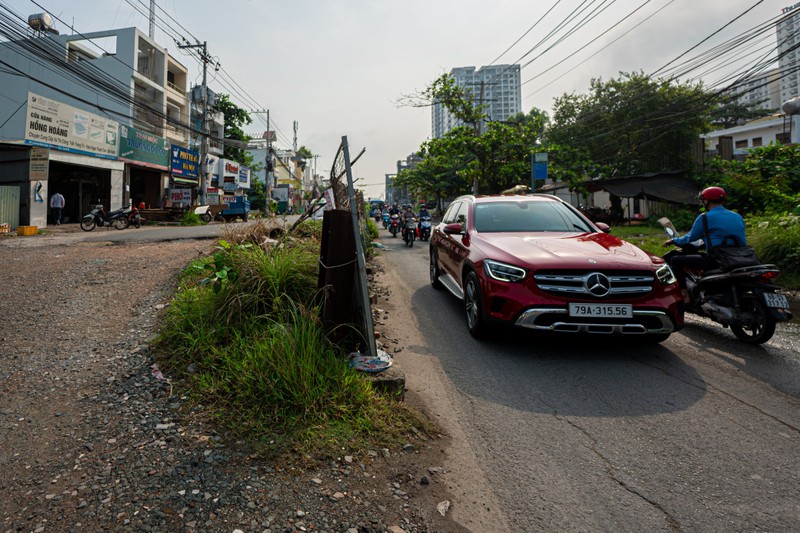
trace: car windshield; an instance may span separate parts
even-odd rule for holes
[[[498,202],[476,203],[474,210],[474,226],[477,232],[589,232],[595,231],[589,225],[566,205],[555,201],[511,201],[509,202]]]

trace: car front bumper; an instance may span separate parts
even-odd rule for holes
[[[600,320],[589,318],[570,317],[568,309],[553,307],[537,307],[524,310],[515,321],[515,325],[533,330],[572,333],[609,334],[637,335],[652,334],[667,334],[676,330],[675,325],[667,312],[658,310],[633,310],[633,317],[625,319],[616,319]]]

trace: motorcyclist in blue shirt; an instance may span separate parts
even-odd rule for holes
[[[705,237],[705,230],[703,219],[705,214],[710,243],[706,243],[712,248],[721,245],[733,237],[739,246],[747,245],[744,220],[739,214],[725,208],[723,204],[727,196],[725,190],[719,187],[709,187],[700,192],[700,198],[706,212],[697,217],[689,233],[683,236],[668,240],[663,244],[667,246],[672,245],[683,246]],[[669,256],[668,261],[681,288],[686,302],[689,303],[689,296],[687,290],[685,269],[699,269],[704,270],[713,265],[713,261],[707,254],[677,254]]]

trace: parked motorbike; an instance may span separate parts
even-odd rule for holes
[[[419,236],[420,240],[427,241],[430,237],[432,224],[431,217],[427,215],[420,217],[419,228]]]
[[[128,225],[127,209],[121,209],[106,213],[102,204],[96,204],[89,213],[83,216],[80,226],[83,231],[91,231],[98,227],[114,227],[119,230],[125,229]]]
[[[415,217],[410,217],[405,223],[403,231],[403,237],[405,242],[407,246],[412,247],[417,233],[417,225]]]
[[[383,226],[385,230],[386,228],[387,230],[389,223],[389,214],[388,212],[384,212],[382,215]]]
[[[395,238],[400,228],[400,220],[398,214],[391,214],[389,222],[389,230],[393,238]]]
[[[140,228],[141,224],[141,215],[139,209],[135,206],[131,205],[126,211],[127,215],[127,222],[126,227],[134,226],[136,228]]]
[[[695,270],[686,269],[686,278],[690,301],[685,308],[687,312],[708,318],[731,330],[738,339],[749,344],[762,344],[768,341],[774,334],[777,322],[789,321],[793,318],[786,295],[778,294],[780,287],[773,283],[780,273],[778,268],[770,263],[739,268],[726,272],[719,269]],[[678,254],[699,254],[698,242],[695,242],[669,252],[665,256],[666,261]],[[677,237],[677,233],[668,218],[660,221],[670,239]]]
[[[211,207],[207,205],[203,206],[199,206],[194,209],[194,213],[199,216],[202,221],[206,223],[210,223],[214,217],[211,210]]]

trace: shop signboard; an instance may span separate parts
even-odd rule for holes
[[[219,187],[219,157],[211,154],[206,154],[206,170],[208,181],[209,186]]]
[[[171,162],[170,169],[173,176],[184,179],[177,181],[190,181],[196,184],[199,174],[199,155],[198,151],[189,149],[173,144],[171,146]]]
[[[49,164],[49,149],[38,147],[31,147],[30,151],[29,174],[30,181],[48,180]]]
[[[239,187],[245,189],[250,189],[250,179],[251,173],[250,169],[244,166],[240,166],[239,173]]]
[[[226,204],[230,204],[235,203],[236,199],[236,195],[222,195],[222,199],[221,203]]]
[[[183,188],[177,188],[173,189],[170,189],[170,198],[173,206],[187,206],[191,204],[191,189]]]
[[[170,160],[170,145],[166,139],[129,126],[121,125],[119,129],[120,148],[119,153],[119,159],[134,163],[143,166],[161,170],[169,170]]]
[[[109,159],[116,159],[118,154],[119,123],[58,101],[29,92],[28,96],[25,135],[24,141],[26,144]]]

